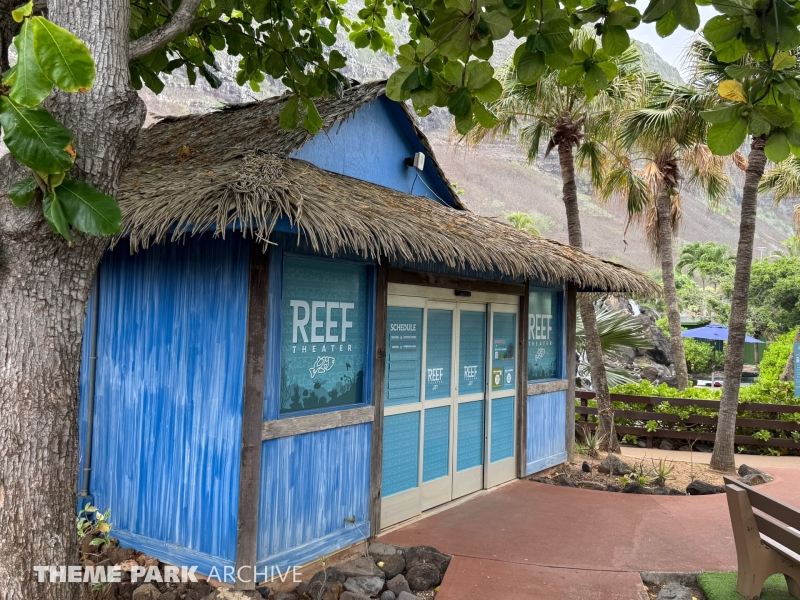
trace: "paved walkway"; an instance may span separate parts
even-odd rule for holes
[[[638,572],[687,572],[736,570],[736,557],[725,496],[679,497],[626,495],[554,486],[519,480],[385,534],[379,540],[405,546],[425,544],[455,555],[436,600],[481,600],[486,598],[563,600],[582,599],[637,600],[644,598]],[[774,471],[775,481],[762,487],[761,491],[800,508],[800,470],[780,468]]]

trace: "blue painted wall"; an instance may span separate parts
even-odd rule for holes
[[[105,255],[99,271],[100,312],[91,491],[99,508],[111,507],[112,534],[122,542],[178,565],[199,564],[201,573],[212,565],[232,564],[235,559],[248,276],[248,243],[232,235],[226,242],[205,236],[178,244],[160,245],[131,256],[125,244]],[[86,376],[82,373],[82,402],[85,406]]]
[[[349,545],[369,535],[369,497],[371,437],[372,423],[351,426],[267,441],[262,444],[261,491],[259,507],[258,568],[298,566]]]
[[[364,105],[349,119],[326,134],[317,135],[290,156],[308,161],[323,169],[373,183],[405,193],[423,196],[452,205],[452,200],[445,183],[435,170],[430,156],[426,156],[425,171],[417,177],[416,169],[404,165],[404,159],[424,149],[400,107],[382,96],[377,101]]]
[[[531,474],[563,462],[567,459],[566,446],[566,391],[560,391],[527,397],[527,439],[526,474]]]

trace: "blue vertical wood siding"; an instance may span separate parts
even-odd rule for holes
[[[387,313],[387,336],[386,385],[385,406],[391,406],[417,402],[421,400],[422,337],[423,321],[423,309],[389,306]],[[409,328],[407,331],[393,331],[393,326]]]
[[[259,509],[258,564],[284,568],[305,563],[369,536],[369,506],[370,458],[372,426],[368,423],[267,441],[262,444],[261,480]]]
[[[100,309],[91,491],[99,508],[111,507],[112,534],[126,544],[134,544],[164,560],[182,564],[201,564],[201,572],[211,564],[229,564],[235,559],[248,276],[249,243],[236,237],[225,241],[191,237],[184,245],[163,244],[131,256],[125,244],[105,255],[100,268],[99,281]],[[85,404],[86,382],[82,380],[82,400]]]
[[[484,440],[484,400],[458,404],[458,427],[457,450],[457,470],[462,471],[483,464]]]
[[[490,461],[494,463],[514,456],[514,397],[493,399],[491,402],[491,434]]]
[[[449,470],[450,424],[450,406],[445,406],[426,410],[424,422],[423,469],[423,482],[431,481],[448,475]]]
[[[382,468],[382,496],[385,497],[418,487],[419,457],[420,413],[416,411],[408,413],[384,417],[383,457]]]
[[[560,391],[528,397],[527,418],[527,465],[526,474],[531,474],[563,462],[567,459],[566,446],[566,391]]]
[[[426,391],[425,396],[426,400],[442,399],[450,397],[451,393],[453,310],[428,309],[426,337]]]

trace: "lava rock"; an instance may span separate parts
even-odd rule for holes
[[[376,596],[380,593],[384,586],[384,577],[349,577],[344,583],[344,587],[347,591],[368,596]]]
[[[673,488],[663,487],[659,487],[651,490],[651,495],[672,496],[685,496],[686,494],[679,490]]]
[[[693,600],[694,597],[692,591],[688,588],[678,583],[672,582],[666,584],[660,591],[656,600]]]
[[[661,441],[659,445],[659,449],[667,451],[670,451],[674,449],[674,448],[672,444],[669,440],[665,439]]]
[[[274,595],[270,600],[298,600],[298,595],[294,592],[280,592]],[[268,598],[268,596],[264,596],[264,598]]]
[[[608,474],[620,476],[626,475],[631,473],[632,469],[629,465],[613,454],[609,453],[603,460],[597,468],[598,472],[605,474]]]
[[[750,486],[754,486],[763,484],[768,482],[763,475],[754,473],[743,477],[738,478],[738,481]]]
[[[584,461],[582,464],[582,471],[587,473],[591,473],[591,466],[587,463],[589,462]]]
[[[647,448],[647,444],[646,441],[642,440],[638,440],[640,441],[637,441],[637,446],[641,448]]]
[[[767,483],[773,480],[774,478],[768,474],[758,469],[742,464],[737,471],[740,477],[739,481],[749,485],[757,485],[761,483]],[[762,481],[755,483],[749,483],[751,477],[753,481],[757,481],[755,476],[761,477]]]
[[[559,486],[570,487],[575,488],[579,486],[573,481],[565,474],[559,474],[551,479],[552,484]]]
[[[713,451],[713,446],[706,444],[699,443],[701,444],[695,444],[695,450],[699,452],[706,453],[712,453]]]
[[[369,543],[369,553],[372,555],[377,555],[384,556],[398,554],[402,554],[401,549],[393,545],[376,542]]]
[[[328,567],[314,575],[308,583],[304,593],[316,599],[323,600],[337,600],[344,589],[343,585],[348,576],[342,572],[340,568],[332,567]]]
[[[364,595],[348,591],[346,591],[340,596],[339,600],[370,600],[369,596],[364,596]]]
[[[451,560],[451,556],[440,552],[433,547],[425,546],[414,546],[406,551],[405,555],[406,567],[407,571],[416,566],[427,563],[434,564],[443,575],[449,565]]]
[[[130,548],[121,548],[117,546],[107,546],[104,550],[104,552],[111,562],[113,564],[119,564],[133,558],[135,554],[134,550]]]
[[[647,495],[651,493],[651,490],[650,490],[637,481],[633,481],[635,482],[630,482],[623,487],[622,493]]]
[[[686,492],[690,495],[708,495],[722,493],[724,491],[723,487],[710,484],[701,480],[696,480],[687,485]]]
[[[410,592],[411,590],[408,583],[406,579],[403,575],[398,575],[385,583],[388,590],[392,592],[398,597],[402,592]]]
[[[419,600],[421,599],[417,596],[409,592],[408,592],[403,591],[399,596],[398,594],[397,600]]]
[[[150,583],[145,583],[139,587],[134,591],[132,596],[133,600],[157,600],[161,594],[161,593],[156,586]]]
[[[406,572],[406,577],[408,584],[412,591],[424,591],[432,588],[440,584],[442,580],[442,573],[438,567],[431,563],[418,563]]]
[[[260,586],[262,587],[258,587],[256,591],[258,591],[262,598],[265,599],[269,598],[269,597],[271,593],[271,589],[267,586]]]
[[[392,555],[376,556],[377,566],[382,570],[386,579],[390,579],[406,570],[406,562],[404,556],[401,554],[390,554]]]
[[[538,483],[549,484],[551,483],[550,479],[543,477],[532,477],[528,480],[530,481]]]
[[[176,592],[172,591],[166,591],[159,596],[158,600],[179,600],[179,598]]]
[[[396,600],[396,596],[392,591],[388,590],[386,590],[381,594],[380,599],[381,600]]]
[[[679,451],[691,451],[691,446],[689,445],[683,445],[679,447]]]
[[[190,588],[185,597],[188,600],[200,600],[211,594],[214,590],[207,582],[203,581],[195,582],[190,584]]]
[[[338,570],[347,578],[352,577],[383,577],[383,571],[377,566],[372,558],[364,557],[359,557],[338,566]]]
[[[620,492],[621,488],[617,485],[613,484],[607,484],[609,485],[605,486],[605,491],[610,492]]]

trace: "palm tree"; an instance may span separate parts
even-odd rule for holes
[[[519,212],[513,212],[506,215],[506,219],[514,228],[525,232],[537,237],[541,236],[539,226],[533,216],[527,213]]]
[[[731,255],[728,246],[711,241],[706,243],[696,242],[688,244],[682,248],[676,268],[680,272],[684,272],[692,278],[697,272],[701,279],[701,283],[704,290],[706,277],[711,277],[716,291],[717,281],[720,276],[730,274],[735,264],[735,256]]]
[[[641,54],[632,44],[624,53],[614,59],[618,74],[608,87],[589,99],[580,85],[560,85],[559,72],[549,69],[534,85],[525,85],[518,80],[512,61],[508,60],[496,75],[503,85],[503,96],[491,106],[499,121],[498,125],[491,129],[477,127],[468,135],[467,142],[475,145],[487,137],[518,133],[520,145],[526,148],[529,162],[533,162],[538,155],[541,141],[547,140],[546,156],[554,149],[558,150],[562,181],[562,194],[566,212],[569,244],[583,248],[575,170],[576,156],[574,150],[577,146],[579,160],[588,166],[593,180],[599,179],[603,148],[602,140],[610,136],[611,113],[646,87],[647,77],[643,74]],[[580,294],[579,301],[586,342],[586,353],[591,367],[593,387],[597,398],[599,420],[598,437],[602,451],[619,451],[619,443],[614,430],[613,414],[594,304],[589,296]],[[572,48],[578,50],[594,35],[585,29],[576,33]]]
[[[626,159],[609,166],[603,188],[603,196],[620,195],[627,199],[632,189],[645,189],[645,205],[628,201],[629,217],[643,226],[651,252],[660,260],[677,389],[686,389],[689,385],[687,365],[681,331],[680,312],[675,282],[672,239],[676,233],[681,214],[681,186],[684,178],[690,186],[702,188],[712,205],[718,203],[731,183],[725,172],[725,159],[712,154],[704,142],[708,126],[699,113],[711,105],[713,98],[682,86],[664,82],[652,89],[642,106],[626,110],[621,117],[617,141],[627,154]],[[634,165],[642,163],[643,169],[636,171]]]

